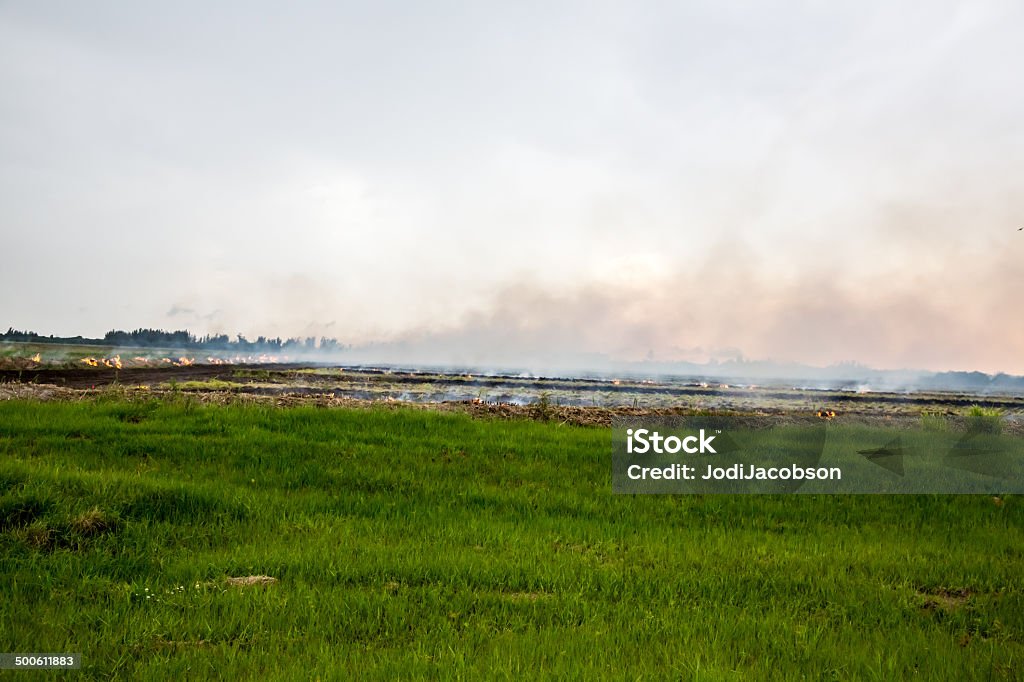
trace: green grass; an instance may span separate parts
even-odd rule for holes
[[[205,391],[212,391],[229,390],[245,386],[247,384],[217,379],[210,379],[201,381],[197,380],[180,382],[177,381],[167,382],[161,385],[161,388],[165,388],[182,390]]]
[[[1001,432],[1002,426],[1003,410],[996,408],[987,408],[975,405],[970,407],[967,413],[968,428],[977,433],[984,433],[997,434]]]
[[[939,432],[949,432],[949,424],[945,414],[936,412],[922,412],[920,418],[921,424],[921,428],[926,431]]]
[[[82,652],[85,666],[74,679],[405,679],[412,678],[813,679],[1015,679],[1024,664],[1024,512],[1014,497],[997,506],[989,496],[618,496],[611,494],[610,431],[544,422],[474,420],[464,415],[418,410],[201,406],[183,395],[166,401],[128,401],[112,396],[74,403],[0,402],[0,652]],[[230,588],[227,577],[264,574],[280,581],[267,587]]]
[[[232,371],[232,376],[236,378],[250,378],[262,381],[270,381],[274,375],[268,370],[237,369]],[[307,370],[298,370],[294,373],[304,372]]]

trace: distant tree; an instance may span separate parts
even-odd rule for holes
[[[259,336],[252,342],[239,332],[233,341],[227,334],[207,335],[198,337],[188,330],[167,331],[162,329],[140,328],[129,331],[112,329],[106,332],[102,338],[68,337],[42,336],[35,332],[18,330],[9,325],[6,332],[0,335],[0,340],[12,341],[63,344],[90,344],[133,347],[153,347],[173,349],[198,349],[243,352],[277,353],[283,350],[300,351],[305,353],[335,351],[344,347],[336,339],[325,337],[288,338]]]

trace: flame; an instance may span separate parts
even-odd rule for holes
[[[112,358],[104,358],[100,361],[107,367],[111,368],[122,369],[122,362],[119,355]]]
[[[37,352],[37,353],[30,358],[31,361],[36,363],[40,363],[41,361],[41,354]]]
[[[139,356],[135,356],[128,360],[123,361],[118,354],[109,358],[86,357],[78,360],[82,363],[91,367],[98,367],[102,366],[121,370],[126,362],[136,365],[147,365],[164,364],[179,367],[188,367],[196,364],[196,358],[183,356],[176,358],[155,358]],[[232,357],[221,357],[209,356],[200,359],[200,362],[215,365],[246,364],[262,364],[288,362],[290,358],[285,355],[278,355],[261,354],[257,355],[236,355]],[[31,360],[41,363],[41,356],[37,353]]]
[[[102,358],[86,357],[79,360],[81,362],[91,367],[98,367],[102,365],[110,368],[123,369],[123,364],[119,354],[111,358]]]

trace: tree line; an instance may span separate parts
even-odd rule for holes
[[[187,330],[166,331],[161,329],[141,328],[132,331],[110,330],[101,338],[91,338],[80,336],[69,337],[45,336],[32,331],[23,331],[9,327],[6,333],[0,334],[0,341],[10,341],[72,345],[102,345],[136,347],[161,347],[177,349],[214,350],[241,352],[279,353],[284,352],[328,352],[348,349],[335,338],[323,337],[288,338],[259,336],[252,340],[239,333],[233,338],[223,334],[198,336]]]

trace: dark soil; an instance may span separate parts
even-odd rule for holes
[[[103,367],[66,369],[46,368],[15,370],[0,370],[0,382],[13,382],[49,384],[71,388],[92,388],[106,386],[117,383],[125,385],[156,385],[171,381],[207,381],[215,379],[244,383],[256,380],[252,378],[234,376],[240,370],[276,371],[302,368],[307,365],[215,365],[197,364],[185,367],[149,367],[116,369]]]

